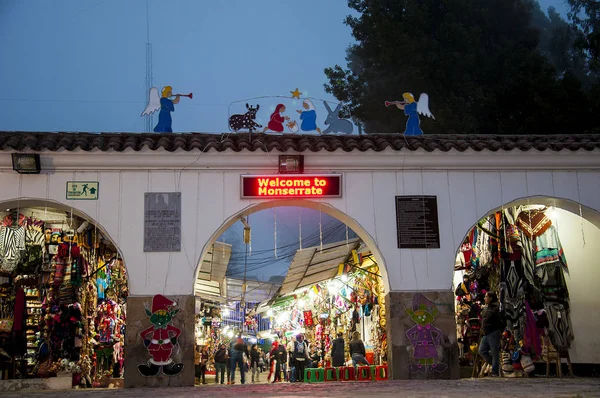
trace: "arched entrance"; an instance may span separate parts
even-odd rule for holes
[[[67,388],[72,386],[93,387],[122,386],[126,311],[126,300],[129,289],[126,269],[121,252],[104,228],[91,217],[78,209],[47,199],[23,198],[0,202],[0,241],[0,302],[3,313],[3,326],[0,332],[0,343],[4,356],[3,379],[34,379],[27,381],[43,389],[46,378],[50,377],[52,384]],[[10,319],[13,327],[6,327]]]
[[[337,334],[344,336],[347,344],[356,331],[364,338],[367,349],[365,353],[369,362],[378,365],[387,360],[387,332],[385,320],[385,286],[389,286],[384,264],[371,236],[353,219],[328,204],[303,200],[264,202],[247,207],[227,219],[215,232],[206,246],[198,270],[199,274],[218,273],[216,267],[227,267],[230,255],[235,257],[236,251],[216,239],[236,223],[247,225],[248,216],[266,210],[278,207],[308,209],[317,214],[326,214],[351,230],[353,236],[318,244],[305,243],[294,249],[286,265],[286,271],[274,290],[267,287],[276,283],[246,279],[246,275],[237,285],[227,278],[227,298],[219,303],[220,297],[210,293],[210,288],[220,288],[208,280],[197,281],[196,292],[201,296],[199,322],[202,336],[197,344],[210,347],[215,354],[218,350],[213,341],[233,341],[239,334],[248,344],[259,343],[268,352],[271,343],[283,345],[293,352],[296,335],[309,338],[311,361],[317,368],[317,363],[333,363],[332,358],[327,358]],[[264,290],[266,295],[261,300],[249,298],[256,289]],[[233,327],[228,323],[231,312],[236,314],[238,327]],[[217,316],[220,326],[209,323]],[[369,259],[363,260],[362,254],[368,252]],[[251,226],[253,239],[257,232]],[[343,353],[341,360],[345,363],[347,359]],[[340,301],[334,303],[336,294]],[[209,263],[208,267],[203,267],[203,263]],[[236,253],[243,253],[243,248]],[[253,224],[251,216],[249,224]],[[239,240],[242,234],[239,230]]]
[[[496,292],[499,297],[499,309],[506,326],[501,342],[499,371],[507,376],[518,377],[529,372],[560,375],[559,370],[545,361],[549,358],[554,365],[553,355],[568,359],[569,365],[562,372],[573,371],[580,376],[588,373],[585,364],[600,364],[600,356],[592,347],[596,338],[592,331],[600,327],[600,320],[589,315],[600,298],[596,285],[600,270],[593,242],[600,240],[600,212],[570,200],[541,196],[517,199],[491,211],[469,230],[457,252],[453,285],[457,308],[457,335],[461,352],[461,363],[464,371],[474,364],[473,372],[464,372],[463,376],[480,375],[482,366],[477,352],[484,326],[478,320],[484,291]]]
[[[326,203],[307,200],[286,200],[284,201],[267,201],[253,204],[231,216],[216,230],[205,245],[202,251],[196,272],[198,274],[202,260],[207,254],[218,237],[230,227],[241,219],[259,211],[275,207],[303,207],[323,212],[345,224],[356,233],[361,240],[370,248],[376,261],[380,268],[382,278],[384,282],[385,290],[389,291],[390,287],[387,270],[383,256],[379,250],[374,239],[356,220],[332,206]]]

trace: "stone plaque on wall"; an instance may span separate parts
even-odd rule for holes
[[[181,192],[161,193],[153,193],[145,193],[144,208],[144,252],[176,252],[181,250]]]
[[[439,225],[438,221],[437,200],[437,196],[396,196],[397,243],[399,248],[403,249],[416,248],[429,249],[436,248],[440,248]]]

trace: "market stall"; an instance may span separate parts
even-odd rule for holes
[[[331,348],[336,337],[340,332],[346,342],[345,362],[352,367],[348,348],[354,332],[358,332],[366,348],[366,358],[371,365],[381,365],[387,362],[387,347],[386,322],[383,285],[378,267],[367,248],[358,239],[350,242],[340,242],[299,251],[293,261],[280,291],[280,295],[261,307],[273,320],[272,334],[278,339],[278,343],[287,345],[301,334],[308,343],[310,366],[316,368],[332,367]]]
[[[0,322],[0,367],[3,379],[43,378],[60,376],[71,378],[72,384],[84,387],[106,387],[110,381],[123,376],[123,347],[126,317],[127,278],[124,265],[117,249],[94,224],[71,213],[43,207],[9,209],[0,213]]]
[[[558,226],[551,218],[552,209],[542,206],[527,205],[505,208],[481,220],[468,234],[458,252],[455,267],[455,286],[457,333],[461,366],[474,366],[473,375],[484,375],[486,371],[477,352],[482,335],[481,328],[481,314],[485,292],[496,292],[499,298],[501,320],[504,327],[501,340],[501,372],[506,377],[521,377],[536,370],[536,362],[545,362],[553,355],[560,355],[567,358],[574,336],[571,324],[571,309],[566,277],[569,271],[567,259],[558,235]]]

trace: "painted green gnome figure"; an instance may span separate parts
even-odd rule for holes
[[[152,325],[140,333],[145,346],[152,358],[146,364],[138,365],[138,369],[142,375],[148,377],[158,375],[161,369],[164,374],[168,376],[174,376],[180,373],[184,367],[183,363],[175,363],[171,357],[178,338],[182,331],[171,324],[173,318],[180,310],[171,308],[177,304],[161,295],[155,295],[153,298],[151,311],[146,308],[146,312]]]
[[[416,294],[413,299],[412,305],[412,309],[408,308],[405,311],[416,324],[405,333],[414,348],[413,357],[417,363],[409,366],[410,373],[425,372],[443,372],[448,368],[447,364],[441,363],[439,361],[437,349],[441,344],[443,334],[441,330],[433,325],[433,322],[438,315],[438,310],[436,306],[421,294]]]

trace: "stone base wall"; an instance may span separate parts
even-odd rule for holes
[[[139,369],[139,365],[147,365],[151,357],[140,335],[142,331],[152,326],[145,308],[151,309],[154,296],[127,297],[127,321],[124,352],[125,359],[124,368],[124,387],[129,388],[141,387],[194,386],[194,350],[195,338],[194,334],[195,326],[195,298],[191,296],[167,296],[166,298],[177,303],[173,308],[181,310],[173,318],[171,325],[181,330],[181,334],[178,338],[171,357],[174,363],[183,364],[183,370],[175,376],[166,376],[161,368],[156,376],[144,376]]]
[[[388,364],[391,379],[460,379],[460,369],[458,359],[454,302],[454,296],[452,291],[396,292],[391,292],[387,294],[385,302],[388,319],[387,323],[388,345]]]

